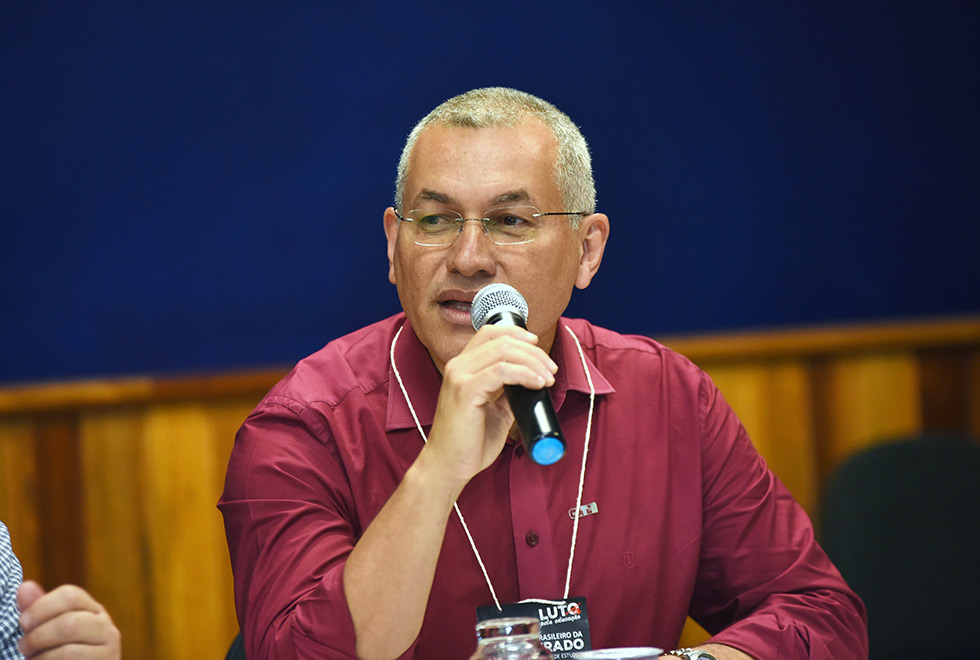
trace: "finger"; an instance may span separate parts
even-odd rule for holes
[[[464,350],[471,350],[486,343],[502,337],[508,336],[518,340],[523,341],[529,344],[536,345],[538,341],[538,336],[522,328],[510,326],[503,326],[485,325],[473,335]]]
[[[85,611],[93,613],[105,612],[103,607],[84,590],[74,585],[63,585],[50,592],[42,595],[34,600],[29,607],[25,608],[21,616],[21,627],[26,631],[34,628],[65,613],[75,611]],[[28,596],[33,595],[28,591]]]
[[[46,593],[42,587],[35,581],[29,580],[22,583],[17,592],[16,598],[19,610],[22,612],[26,611],[36,601]]]
[[[462,363],[448,364],[444,371],[444,381],[440,396],[440,402],[455,407],[460,405],[476,409],[498,400],[503,393],[505,386],[517,385],[532,389],[538,389],[548,386],[554,382],[554,376],[539,363],[528,360],[523,363],[515,355],[503,360],[496,358],[476,368],[471,364]]]
[[[535,334],[521,328],[509,326],[501,326],[487,325],[480,329],[471,340],[463,352],[470,350],[475,350],[479,347],[491,344],[497,340],[508,337],[534,347],[531,354],[539,357],[553,375],[559,368],[547,352],[537,346],[539,338]]]
[[[119,633],[106,612],[94,613],[87,611],[71,611],[50,619],[24,634],[19,643],[20,650],[29,658],[87,657],[92,653],[100,653],[104,655],[91,655],[91,657],[113,657],[105,653],[119,646]],[[69,650],[77,651],[78,655],[66,654]]]
[[[524,364],[509,356],[508,360],[493,364],[481,372],[480,376],[486,377],[488,385],[499,383],[498,390],[504,386],[520,386],[531,389],[539,389],[553,385],[555,380],[553,375],[548,371],[539,363]]]
[[[60,615],[46,621],[32,630],[25,632],[20,641],[20,648],[28,658],[48,651],[70,645],[91,646],[107,646],[115,640],[115,627],[107,614],[97,614],[86,611],[72,611]]]
[[[465,365],[472,372],[487,368],[501,362],[526,366],[541,374],[550,385],[552,377],[557,371],[557,365],[545,351],[533,344],[516,337],[504,335],[482,343],[460,354],[460,364]]]
[[[46,650],[33,655],[25,655],[27,660],[119,660],[119,651],[103,646],[95,646],[79,644],[72,644]]]

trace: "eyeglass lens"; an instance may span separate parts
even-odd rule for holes
[[[500,244],[512,244],[529,242],[535,237],[539,222],[534,216],[539,213],[538,209],[528,206],[499,207],[486,212],[483,218],[464,219],[458,212],[445,210],[411,210],[405,216],[410,220],[415,242],[424,245],[447,245],[453,243],[461,232],[467,219],[481,221],[485,234],[494,242]]]

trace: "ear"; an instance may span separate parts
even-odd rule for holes
[[[579,234],[581,242],[581,254],[579,266],[575,282],[575,286],[580,289],[586,289],[599,268],[610,231],[610,226],[608,218],[605,214],[597,213],[584,217],[579,228]]]
[[[394,266],[394,256],[398,231],[398,220],[395,214],[393,207],[388,207],[384,214],[384,229],[387,240],[387,253],[389,264],[389,281],[393,284],[397,285]]]

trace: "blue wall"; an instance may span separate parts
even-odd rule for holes
[[[407,3],[221,2],[115,3],[93,2],[6,2],[0,8],[0,292],[0,382],[291,364],[335,336],[397,311],[397,296],[387,281],[381,214],[391,200],[395,165],[405,134],[437,102],[472,87],[503,83],[537,93],[567,111],[582,128],[593,148],[600,207],[614,222],[609,251],[594,286],[574,298],[569,312],[624,331],[658,334],[980,312],[980,4],[972,1],[916,2],[593,2]]]

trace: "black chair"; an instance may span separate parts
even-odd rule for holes
[[[246,660],[245,650],[243,638],[241,632],[239,632],[233,641],[226,656],[225,660]]]
[[[980,446],[970,439],[944,435],[923,435],[880,445],[846,460],[829,480],[822,507],[821,542],[852,588],[862,597],[869,611],[870,660],[903,660],[907,658],[948,657],[980,659]]]

